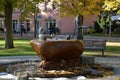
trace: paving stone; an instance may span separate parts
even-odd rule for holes
[[[100,57],[97,57],[93,58],[93,61],[91,60],[93,62],[97,63],[106,64],[109,66],[110,66],[114,67],[115,73],[115,75],[103,78],[93,79],[86,79],[89,80],[120,80],[120,58],[114,58],[116,57],[110,58]],[[38,56],[9,56],[11,57],[7,56],[9,57],[0,57],[0,64],[5,63],[6,61],[6,63],[18,61],[23,61],[28,60],[32,61],[36,60],[40,60]],[[38,80],[52,80],[52,77],[51,79],[49,78],[45,78],[43,79],[35,79]],[[77,80],[77,78],[69,78],[69,80]]]

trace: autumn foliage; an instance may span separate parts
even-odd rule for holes
[[[103,4],[103,1],[105,0],[60,0],[60,2],[57,2],[56,0],[57,5],[60,7],[61,16],[75,16],[79,14],[84,15],[91,14],[95,14],[99,13],[99,11],[103,8],[101,8]]]

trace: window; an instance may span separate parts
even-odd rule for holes
[[[26,20],[26,29],[28,33],[30,30],[30,20]]]
[[[3,24],[3,20],[0,20],[0,33],[1,31],[4,32]]]
[[[19,32],[18,25],[18,21],[17,20],[13,20],[12,22],[13,32]]]
[[[56,28],[56,20],[54,19],[47,19],[45,20],[46,28],[46,33],[49,33],[49,28],[53,25],[55,25]]]
[[[2,28],[2,20],[0,20],[0,28]]]
[[[55,4],[52,4],[53,10],[57,8],[56,7]]]

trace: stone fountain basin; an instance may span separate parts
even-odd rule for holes
[[[70,59],[79,58],[81,54],[82,54],[84,50],[84,46],[82,41],[80,40],[64,40],[56,41],[58,40],[54,41],[42,41],[38,39],[39,40],[32,40],[31,39],[30,44],[34,50],[39,56],[42,60],[48,60],[63,59]]]

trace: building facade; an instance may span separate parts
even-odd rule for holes
[[[74,17],[60,17],[60,16],[59,12],[60,13],[59,9],[54,6],[52,2],[47,3],[49,4],[41,3],[39,4],[38,7],[41,11],[40,13],[36,14],[36,24],[35,21],[35,20],[31,18],[29,19],[24,20],[26,21],[21,21],[20,18],[21,12],[18,10],[14,11],[12,17],[12,23],[13,31],[14,33],[18,33],[21,32],[22,29],[25,33],[30,32],[34,32],[34,31],[36,27],[37,34],[39,33],[39,29],[42,28],[44,29],[45,33],[49,33],[49,29],[54,23],[54,27],[58,28],[59,29],[61,34],[73,34],[75,29]],[[95,15],[89,15],[85,17],[84,18],[83,27],[86,28],[90,26],[94,26],[94,21],[96,20],[97,16]],[[4,29],[4,18],[0,18],[0,29]],[[35,24],[37,25],[35,27],[34,23]]]

